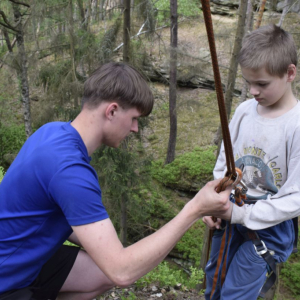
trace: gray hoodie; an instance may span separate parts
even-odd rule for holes
[[[248,187],[247,198],[251,200],[262,200],[253,205],[245,205],[241,207],[234,205],[232,214],[231,223],[241,224],[251,229],[256,230],[267,228],[300,215],[300,102],[294,108],[277,118],[269,119],[261,117],[257,112],[257,103],[255,99],[251,99],[244,102],[238,106],[229,125],[236,166],[237,168],[244,164],[243,175],[243,180]],[[224,177],[226,166],[224,146],[223,144],[214,171],[214,177],[219,178]]]

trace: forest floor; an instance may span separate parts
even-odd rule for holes
[[[106,293],[96,300],[109,300],[107,299],[120,300],[126,299],[135,300],[154,300],[158,299],[167,300],[180,300],[184,299],[189,300],[204,300],[203,294],[199,294],[198,290],[188,290],[182,291],[179,286],[178,289],[168,287],[164,288],[160,288],[153,284],[146,288],[138,288],[134,285],[131,286],[125,289],[115,288]]]

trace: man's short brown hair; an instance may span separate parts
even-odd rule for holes
[[[96,69],[84,84],[84,91],[82,101],[82,106],[86,106],[91,109],[96,107],[103,102],[117,102],[123,109],[135,108],[140,112],[142,116],[146,116],[151,113],[154,103],[154,98],[150,88],[141,73],[128,64],[115,62],[109,62]]]
[[[278,76],[282,78],[287,71],[290,64],[297,66],[297,50],[292,35],[274,24],[261,27],[245,35],[242,44],[242,48],[239,54],[238,59],[240,67],[255,70],[265,67],[267,72],[273,76]]]

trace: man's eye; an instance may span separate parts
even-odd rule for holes
[[[268,85],[268,83],[259,83],[257,84],[261,87],[264,87]]]

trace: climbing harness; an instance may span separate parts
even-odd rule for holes
[[[234,191],[231,195],[230,200],[237,205],[241,206],[245,204],[247,188],[242,180],[243,165],[241,169],[235,168],[235,164],[229,129],[223,91],[219,69],[215,45],[213,27],[211,16],[210,4],[209,0],[201,0],[202,7],[211,56],[217,97],[222,130],[226,161],[227,168],[227,172],[219,184],[216,189],[218,193],[225,190],[228,186],[232,186]],[[267,262],[269,275],[259,295],[263,297],[270,287],[275,283],[276,277],[276,263],[271,253],[267,248],[264,242],[260,239],[255,231],[248,230],[248,237],[253,243],[254,248],[257,254],[263,258]],[[217,285],[220,267],[222,266],[221,277],[221,285],[224,283],[226,274],[226,266],[228,250],[231,237],[231,224],[227,222],[222,221],[221,227],[228,227],[228,235],[224,233],[221,242],[217,264],[212,287],[211,295],[213,295]],[[207,255],[206,259],[208,260],[212,239],[213,231],[210,230]],[[216,221],[216,218],[212,218]],[[223,223],[227,223],[226,226]]]
[[[263,241],[264,240],[261,240],[256,232],[248,229],[247,233],[249,240],[251,240],[253,244],[256,253],[260,256],[266,261],[268,269],[268,277],[263,286],[260,292],[260,297],[264,298],[265,295],[268,290],[272,287],[276,280],[276,263],[274,258],[273,257],[274,253],[268,249]]]

